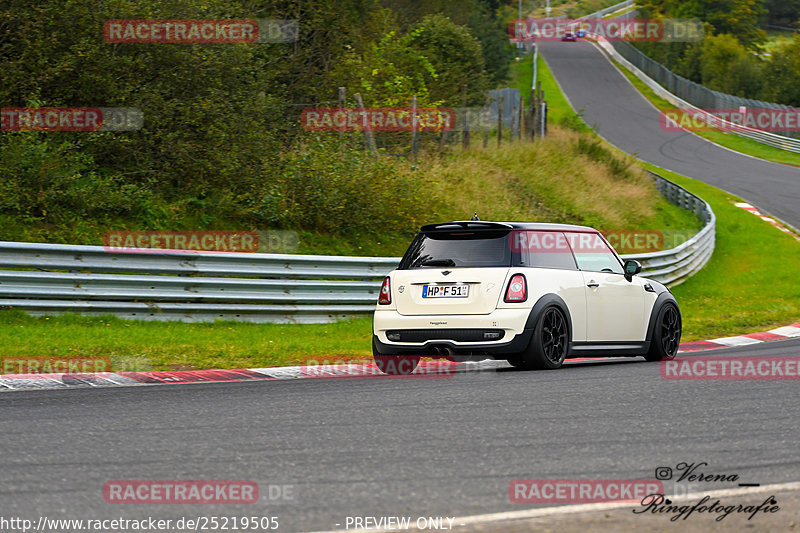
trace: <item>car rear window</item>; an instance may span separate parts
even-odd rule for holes
[[[425,233],[420,233],[411,244],[400,264],[400,269],[461,267],[462,268],[495,267],[511,267],[511,251],[508,241],[509,230],[482,231],[461,231]]]
[[[535,268],[549,268],[577,270],[576,262],[564,233],[559,231],[542,231],[516,230],[512,232],[506,231],[463,231],[420,233],[412,243],[400,264],[399,269],[433,268],[506,267],[513,266]]]

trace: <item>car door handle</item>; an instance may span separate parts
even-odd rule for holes
[[[595,288],[599,287],[599,283],[595,282],[596,281],[592,281],[588,283],[587,286],[591,288]]]

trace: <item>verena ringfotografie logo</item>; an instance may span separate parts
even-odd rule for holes
[[[708,356],[699,357],[689,357],[660,362],[660,374],[663,379],[672,380],[718,380],[722,381],[735,380],[800,380],[800,357],[787,356],[765,357],[744,356],[740,357]]]
[[[415,113],[412,108],[371,108],[361,109],[323,108],[305,108],[301,114],[301,123],[303,128],[308,131],[405,131],[436,132],[453,130],[456,126],[456,113],[454,109],[448,108],[418,108]]]
[[[686,130],[693,131],[700,131],[729,130],[733,125],[770,132],[781,133],[796,132],[800,131],[800,108],[775,109],[767,108],[743,108],[688,109],[676,108],[663,110],[660,114],[660,124],[663,131],[678,132]]]
[[[107,372],[113,370],[110,357],[39,357],[11,356],[1,358],[0,374],[89,374]]]
[[[204,252],[227,252],[251,253],[259,251],[259,234],[254,231],[233,231],[209,230],[207,231],[115,231],[106,233],[103,238],[104,247],[107,251],[115,253],[140,253],[150,251],[154,253],[183,252],[189,251]]]
[[[163,43],[167,44],[198,43],[283,43],[297,41],[300,28],[295,20],[260,19],[183,20],[171,19],[114,19],[105,22],[103,31],[105,40],[111,43]]]
[[[140,110],[133,108],[73,107],[52,107],[32,108],[11,107],[0,109],[0,131],[38,131],[42,132],[53,131],[131,131],[141,129],[143,122],[143,114]]]
[[[704,28],[701,21],[694,19],[631,19],[623,18],[601,19],[584,19],[547,18],[543,19],[518,19],[509,23],[509,36],[512,42],[546,42],[561,41],[568,32],[574,34],[579,31],[585,32],[587,37],[601,39],[612,42],[690,42],[699,41],[704,38]]]
[[[256,482],[250,481],[204,481],[160,480],[156,481],[142,480],[119,480],[106,482],[103,488],[103,495],[106,502],[110,504],[252,504],[257,502],[259,498],[259,488]]]
[[[652,480],[631,480],[609,479],[598,480],[580,479],[536,479],[532,480],[514,480],[510,482],[508,489],[509,499],[516,503],[585,503],[615,501],[640,501],[650,495],[663,494],[663,486],[660,481]]]
[[[665,493],[649,495],[641,500],[639,508],[633,510],[633,514],[644,514],[668,516],[670,521],[686,520],[694,514],[715,516],[714,521],[720,522],[732,514],[745,514],[748,521],[761,514],[769,514],[778,512],[780,507],[774,494],[765,498],[761,497],[757,500],[751,500],[746,503],[724,503],[719,499],[703,493],[717,486],[738,482],[739,487],[758,487],[760,483],[741,483],[739,474],[730,472],[708,472],[706,468],[710,464],[704,462],[679,462],[674,466],[660,466],[655,469],[655,478],[664,482],[672,480],[672,489],[668,495]]]

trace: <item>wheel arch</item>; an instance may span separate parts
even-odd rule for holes
[[[556,294],[551,293],[541,296],[537,301],[532,308],[525,325],[525,329],[534,329],[537,325],[542,316],[545,309],[551,305],[558,307],[565,316],[567,325],[567,336],[568,352],[572,343],[573,333],[573,327],[572,318],[567,305],[563,299]]]
[[[651,342],[655,331],[657,317],[662,307],[667,304],[670,303],[675,306],[682,321],[682,317],[679,305],[674,297],[670,292],[664,291],[658,296],[651,309],[645,341],[649,343]]]

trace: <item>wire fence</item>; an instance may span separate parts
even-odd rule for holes
[[[695,106],[703,109],[734,108],[742,107],[787,110],[792,110],[791,106],[740,97],[716,91],[675,74],[665,66],[652,59],[628,42],[612,42],[611,44],[617,52],[646,74],[672,93]]]
[[[725,120],[712,113],[713,110],[747,108],[780,110],[790,114],[794,107],[738,97],[712,90],[675,74],[663,65],[653,60],[627,42],[610,42],[599,36],[593,36],[604,51],[627,68],[660,96],[680,108],[692,111],[707,124],[724,132],[731,133],[777,148],[795,153],[800,153],[800,139],[760,130]],[[795,131],[791,135],[798,136]]]

